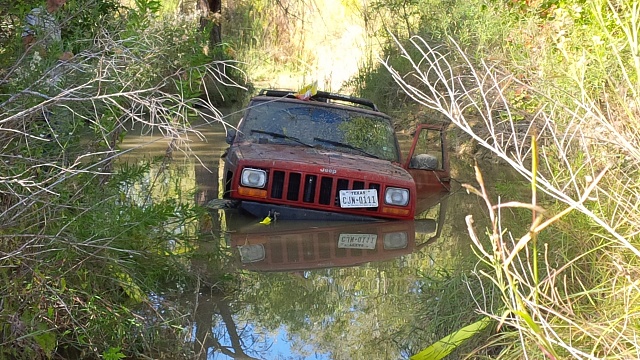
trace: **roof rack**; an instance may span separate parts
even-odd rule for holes
[[[364,106],[370,108],[374,111],[379,111],[376,105],[372,101],[362,98],[344,95],[321,91],[317,91],[317,93],[309,99],[318,101],[327,102],[330,100],[335,100]],[[262,89],[258,95],[263,96],[278,97],[295,98],[294,92],[285,90]]]

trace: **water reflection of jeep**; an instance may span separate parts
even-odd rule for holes
[[[449,167],[443,127],[425,124],[418,127],[408,156],[403,160],[397,138],[390,117],[379,111],[373,103],[364,99],[323,92],[319,92],[308,100],[298,100],[290,91],[264,90],[252,99],[235,131],[230,131],[226,139],[230,146],[226,155],[224,173],[224,198],[238,201],[241,209],[260,218],[270,216],[282,219],[331,220],[414,219],[418,197],[417,187],[422,191],[447,191],[449,187]]]
[[[384,261],[413,253],[433,243],[440,237],[446,216],[448,197],[441,193],[439,199],[433,199],[428,218],[422,213],[420,219],[403,221],[335,222],[299,221],[278,222],[267,227],[254,223],[238,227],[228,234],[231,247],[236,249],[241,267],[253,271],[293,271],[355,266],[365,263]]]
[[[244,229],[230,234],[231,244],[239,253],[242,267],[254,271],[291,271],[354,266],[364,263],[382,261],[409,254],[417,250],[415,238],[416,225],[412,221],[337,222],[325,223],[320,227],[313,227],[314,223],[303,222],[280,222],[269,228],[255,226],[248,230]],[[435,225],[432,226],[431,232],[435,232]]]

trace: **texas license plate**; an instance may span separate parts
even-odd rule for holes
[[[377,238],[377,234],[340,234],[338,242],[338,248],[364,249],[375,249]]]
[[[362,189],[360,190],[340,190],[339,194],[340,202],[340,206],[343,208],[361,208],[378,207],[378,199],[377,190],[373,189]]]

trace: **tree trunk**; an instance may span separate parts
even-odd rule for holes
[[[198,0],[198,9],[201,14],[200,23],[201,29],[211,25],[209,37],[209,46],[212,47],[221,43],[221,27],[220,23],[221,11],[221,0]]]

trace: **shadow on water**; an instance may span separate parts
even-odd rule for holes
[[[191,314],[186,328],[196,359],[388,359],[407,358],[456,328],[472,322],[477,305],[468,289],[474,288],[455,274],[469,274],[475,262],[463,217],[473,213],[476,219],[484,218],[476,198],[455,189],[448,194],[421,194],[420,214],[415,221],[401,222],[334,223],[306,222],[278,222],[268,225],[259,224],[259,219],[246,217],[234,210],[211,210],[208,218],[200,221],[195,231],[198,235],[187,257],[193,272],[199,278],[196,291],[172,294],[167,289],[167,296],[175,299]],[[190,146],[193,154],[188,156],[175,150],[170,163],[156,166],[175,169],[173,182],[184,191],[173,195],[203,206],[220,195],[219,173],[222,166],[221,155],[226,148],[224,128],[220,125],[200,128],[207,141],[194,141]],[[137,148],[121,160],[134,163],[155,156],[165,156],[168,142],[156,136],[130,132],[122,146],[123,150]]]

